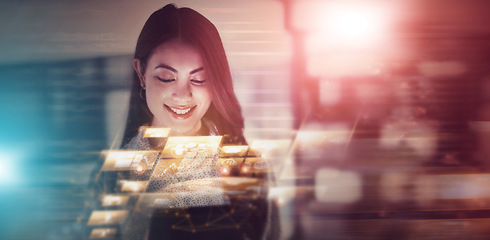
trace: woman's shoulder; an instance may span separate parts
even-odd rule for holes
[[[232,134],[222,129],[220,130],[215,122],[207,118],[203,117],[202,120],[203,124],[199,135],[210,136],[223,136],[222,144],[225,145],[247,145],[247,143],[243,135],[243,131],[239,131],[239,134]]]
[[[151,146],[148,140],[149,139],[143,138],[144,129],[140,129],[137,134],[137,135],[132,138],[127,144],[122,147],[122,149],[131,150],[150,150],[151,148]]]

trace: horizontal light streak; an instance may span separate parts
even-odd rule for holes
[[[272,30],[223,30],[222,33],[284,33],[284,31]]]
[[[242,107],[290,107],[291,105],[292,104],[280,103],[241,103]]]
[[[233,71],[234,76],[235,75],[239,74],[240,75],[290,75],[290,72],[288,71]]]
[[[262,24],[261,22],[251,21],[231,21],[221,22],[218,21],[214,22],[215,24],[216,25],[228,24],[237,25],[251,25]]]
[[[295,119],[292,117],[247,117],[246,120],[254,120],[261,121],[274,120],[278,120],[291,121]]]
[[[288,56],[291,54],[288,52],[228,52],[227,55],[230,56]]]

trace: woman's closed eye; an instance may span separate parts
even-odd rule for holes
[[[202,80],[192,79],[190,80],[192,84],[197,85],[204,85],[206,82],[206,80]]]
[[[160,81],[165,83],[169,83],[175,81],[175,79],[168,79],[157,77],[156,78]]]

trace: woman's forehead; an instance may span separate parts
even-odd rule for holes
[[[154,68],[160,64],[164,64],[169,66],[173,68],[185,68],[194,69],[203,67],[203,63],[202,58],[199,52],[196,48],[191,45],[178,40],[174,40],[165,42],[156,47],[149,59],[149,65],[153,65]]]

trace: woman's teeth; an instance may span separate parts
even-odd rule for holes
[[[184,110],[180,109],[172,108],[170,107],[171,110],[175,113],[181,115],[188,113],[192,108],[188,108]]]

